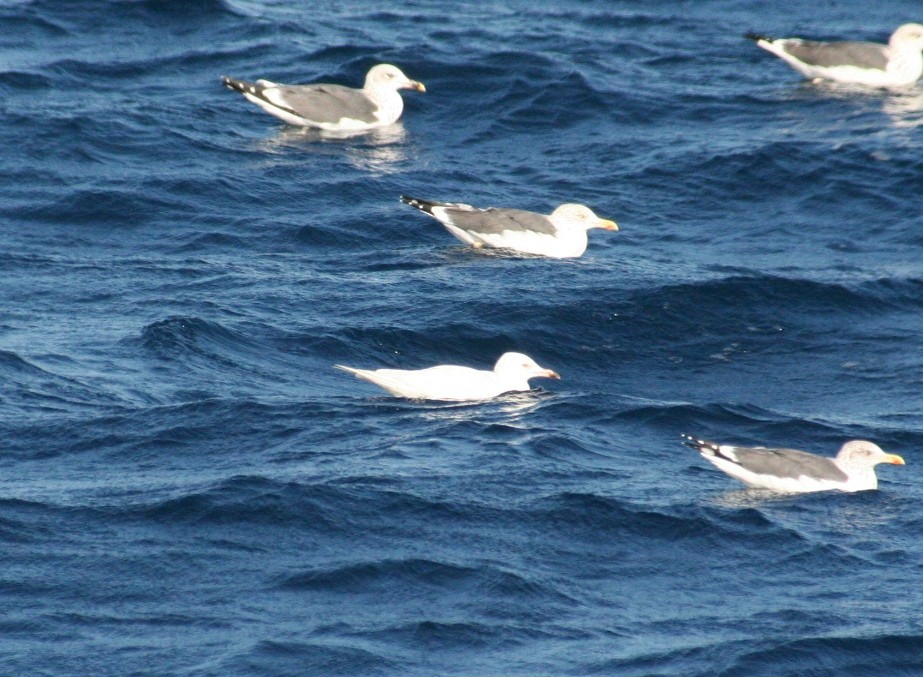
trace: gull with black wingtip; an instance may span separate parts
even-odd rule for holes
[[[901,26],[893,32],[887,45],[877,43],[848,41],[823,42],[792,38],[777,39],[749,32],[746,37],[755,41],[757,45],[780,58],[805,77],[814,81],[826,80],[877,87],[894,87],[912,84],[923,74],[923,24],[909,23]]]
[[[400,196],[401,201],[436,219],[456,238],[476,248],[489,247],[554,258],[580,257],[588,246],[587,230],[595,228],[614,231],[619,228],[614,221],[598,217],[590,208],[580,204],[563,204],[548,215],[518,209],[504,208],[479,208],[460,203],[439,202],[404,196]]]
[[[782,448],[746,447],[719,444],[682,434],[683,444],[699,451],[704,458],[729,475],[751,487],[790,493],[801,493],[834,490],[852,492],[877,489],[878,483],[875,466],[882,463],[905,465],[904,459],[896,454],[887,453],[874,443],[863,440],[854,440],[845,443],[834,458],[823,457],[798,450]]]
[[[337,132],[365,130],[389,125],[397,121],[403,110],[403,100],[398,90],[409,89],[426,92],[423,83],[409,79],[398,67],[388,64],[379,64],[369,70],[361,90],[334,84],[284,85],[261,79],[253,83],[225,76],[221,78],[223,83],[266,111],[290,124]]]

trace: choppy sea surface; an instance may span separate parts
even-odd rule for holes
[[[746,39],[745,32],[884,41],[898,24],[923,18],[919,2],[756,3],[743,0],[692,2],[296,2],[277,0],[6,0],[0,9],[0,675],[519,675],[722,676],[923,675],[923,84],[894,93],[812,85]],[[679,443],[681,432],[729,443],[791,446],[832,455],[847,438],[867,438],[906,458],[907,467],[879,469],[879,492],[776,497],[744,489]],[[219,76],[357,85],[376,62],[392,62],[427,85],[427,94],[406,93],[402,122],[376,133],[333,139],[287,126],[221,86]],[[547,211],[564,202],[582,202],[621,225],[618,233],[592,231],[586,255],[566,261],[474,252],[397,199],[400,195]],[[473,405],[403,401],[333,369],[332,364],[418,368],[448,362],[487,369],[504,350],[522,351],[563,375],[531,392]]]

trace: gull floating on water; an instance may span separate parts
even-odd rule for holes
[[[431,216],[440,222],[458,239],[476,248],[487,247],[515,250],[519,252],[556,258],[580,257],[588,245],[587,230],[593,228],[618,231],[618,225],[613,221],[598,217],[590,208],[579,204],[562,204],[549,215],[516,209],[502,208],[491,208],[483,209],[460,203],[437,202],[416,198],[401,196],[401,201]]]
[[[398,89],[412,89],[425,92],[424,84],[410,79],[398,67],[388,64],[379,64],[369,70],[362,90],[335,84],[281,85],[262,79],[252,83],[222,75],[222,82],[229,88],[238,92],[267,112],[291,124],[333,131],[351,131],[368,129],[389,125],[397,121],[403,110],[403,101]]]
[[[686,445],[699,451],[704,458],[729,475],[751,487],[791,493],[799,493],[835,490],[851,492],[877,489],[878,483],[874,468],[881,463],[905,465],[902,457],[884,452],[879,446],[869,441],[855,440],[845,443],[835,458],[824,457],[793,449],[754,447],[740,447],[718,444],[684,435]]]
[[[419,370],[380,369],[374,370],[357,369],[341,365],[334,366],[379,386],[394,395],[407,398],[452,401],[468,401],[489,399],[509,392],[530,390],[529,379],[541,377],[559,379],[559,375],[553,371],[542,367],[529,357],[521,353],[507,352],[500,357],[492,371],[478,370],[463,366],[441,365]]]
[[[867,42],[824,42],[805,40],[797,38],[777,39],[752,33],[745,36],[756,41],[757,45],[781,58],[793,68],[807,78],[813,80],[828,80],[879,87],[900,86],[912,84],[923,74],[923,24],[909,23],[901,26],[894,31],[887,45]]]

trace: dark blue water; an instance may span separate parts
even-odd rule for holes
[[[31,0],[0,6],[0,673],[6,675],[429,675],[887,676],[923,674],[923,398],[923,85],[895,94],[813,86],[741,36],[747,31],[884,41],[896,25],[921,18],[918,2],[757,3],[745,1],[536,3]],[[868,438],[907,458],[907,468],[881,468],[879,492],[774,498],[747,491],[678,443],[682,432],[726,442],[787,445],[831,454],[848,438]],[[331,140],[287,127],[221,86],[218,76],[359,84],[369,66],[384,60],[427,84],[428,94],[407,94],[403,121],[387,131]],[[562,202],[581,201],[622,226],[618,234],[594,231],[585,257],[564,261],[477,254],[398,200],[399,194],[548,211]],[[523,351],[564,377],[534,392],[483,404],[416,403],[393,399],[331,365],[422,367],[445,362],[487,368],[505,350]]]

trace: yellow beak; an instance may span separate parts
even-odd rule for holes
[[[606,230],[615,231],[619,231],[618,225],[614,221],[605,219],[599,219],[599,227]]]
[[[886,454],[885,462],[897,465],[905,465],[904,459],[900,456],[895,454]]]
[[[416,90],[420,92],[426,92],[426,89],[423,83],[416,81],[410,81],[408,89],[409,88]]]

